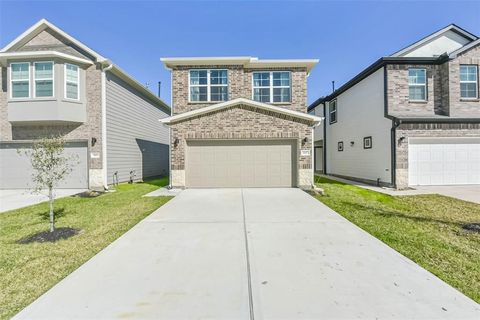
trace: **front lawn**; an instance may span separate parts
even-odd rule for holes
[[[395,197],[334,181],[321,177],[316,177],[316,184],[325,190],[325,196],[316,196],[316,198],[346,218],[399,252],[409,258],[476,301],[480,303],[480,233],[474,233],[462,229],[462,225],[468,223],[480,223],[480,205],[438,195],[401,196]]]
[[[167,184],[167,178],[160,178],[142,183],[118,185],[116,192],[107,193],[94,198],[66,197],[55,201],[56,227],[69,227],[78,228],[82,230],[79,234],[71,238],[53,243],[43,243],[17,244],[18,240],[41,231],[48,229],[48,204],[44,203],[0,214],[0,319],[9,318],[33,301],[46,291],[132,227],[145,217],[168,201],[171,197],[141,197],[145,194]]]

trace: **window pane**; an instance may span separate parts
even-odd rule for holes
[[[36,63],[34,64],[35,68],[35,78],[38,79],[49,79],[53,78],[53,63],[49,62],[44,62],[46,63],[41,62],[43,63]]]
[[[424,69],[409,69],[409,84],[425,84],[426,82],[426,70]]]
[[[207,101],[207,87],[205,86],[201,86],[203,87],[191,87],[190,90],[190,97],[191,101]]]
[[[74,65],[66,64],[66,81],[78,83],[78,67]]]
[[[258,73],[253,73],[253,86],[256,87],[266,87],[270,86],[270,73],[266,72],[262,73],[260,73],[256,72]]]
[[[207,85],[207,71],[205,70],[193,70],[191,71],[190,72],[190,84],[193,85]]]
[[[270,102],[270,90],[267,88],[255,88],[254,91],[254,100],[260,102]]]
[[[15,98],[24,98],[29,96],[29,82],[27,81],[14,81],[16,82],[12,82],[12,97]]]
[[[38,80],[34,82],[36,87],[35,89],[35,93],[36,97],[49,97],[53,96],[53,84],[52,80]]]
[[[426,100],[426,97],[425,86],[410,86],[409,89],[409,99],[412,100]]]
[[[66,97],[70,99],[78,99],[78,84],[69,82],[67,82],[66,85]]]
[[[472,66],[462,65],[464,66],[460,66],[460,81],[477,81],[477,68],[476,66]]]
[[[227,101],[228,99],[228,87],[226,86],[213,86],[215,87],[211,87],[211,101]]]
[[[290,73],[288,72],[273,72],[273,86],[290,86]]]
[[[210,79],[210,83],[214,85],[217,84],[228,84],[227,71],[228,70],[211,70]]]
[[[477,96],[477,84],[475,83],[462,83],[460,84],[461,92],[461,97],[464,98],[476,98]]]
[[[290,88],[274,88],[273,91],[273,102],[290,102]]]
[[[12,80],[28,80],[29,78],[29,73],[28,68],[29,70],[29,64],[27,63],[21,63],[17,64],[13,64],[11,65],[12,71],[12,75],[11,73]]]

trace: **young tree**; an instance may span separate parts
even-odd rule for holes
[[[54,207],[54,200],[55,196],[54,191],[58,184],[62,181],[71,173],[74,165],[78,164],[78,160],[73,155],[69,156],[64,153],[65,145],[65,140],[60,136],[56,137],[42,138],[34,142],[32,149],[23,152],[30,158],[31,164],[34,170],[32,176],[34,184],[33,190],[37,193],[44,189],[48,189],[49,204],[50,232],[55,232]]]

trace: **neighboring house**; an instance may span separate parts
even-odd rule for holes
[[[76,155],[78,164],[60,187],[69,188],[89,188],[102,189],[113,183],[117,177],[118,181],[139,180],[148,176],[168,175],[168,130],[158,123],[158,119],[171,115],[169,106],[111,62],[55,26],[46,20],[41,20],[0,51],[1,76],[0,105],[0,189],[27,188],[32,186],[31,177],[32,169],[28,158],[16,150],[32,148],[32,141],[44,136],[55,135],[63,136],[67,141],[66,153]]]
[[[317,126],[314,130],[314,171],[317,173],[323,173],[324,168],[324,132],[323,127],[324,129],[324,124],[320,125],[322,126]],[[324,107],[322,103],[314,108],[310,108],[308,111],[309,114],[320,117],[324,117]]]
[[[318,144],[324,144],[325,150],[323,168],[327,174],[400,188],[418,185],[480,184],[480,114],[479,85],[480,41],[478,37],[454,25],[450,25],[390,56],[381,58],[327,97],[321,98],[309,106],[309,112],[318,109],[325,109],[326,121],[320,130]]]
[[[311,188],[313,183],[312,152],[313,127],[321,122],[322,118],[307,114],[307,76],[318,60],[261,60],[250,57],[225,57],[221,58],[165,58],[161,59],[172,74],[172,104],[173,116],[161,121],[171,127],[171,184],[176,187],[294,187]]]

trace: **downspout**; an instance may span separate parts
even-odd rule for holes
[[[323,118],[324,116],[323,125],[323,156],[323,174],[326,175],[327,173],[327,152],[326,133],[326,121],[325,123],[326,115],[326,104],[324,101],[323,106]]]
[[[171,157],[172,151],[172,138],[171,140],[172,134],[172,130],[170,125],[169,127],[169,176],[169,184],[167,188],[167,189],[171,189],[173,188],[172,183],[172,161]],[[170,72],[171,83],[170,81],[171,87],[170,107],[170,116],[173,116],[173,72],[171,69]]]
[[[397,186],[396,183],[396,154],[397,148],[396,133],[396,129],[400,126],[402,121],[399,119],[394,118],[392,119],[391,138],[391,179],[392,185],[395,190]]]
[[[103,179],[103,186],[105,190],[109,189],[108,185],[107,158],[107,135],[106,106],[107,102],[106,97],[106,71],[113,69],[113,64],[108,61],[104,61],[108,64],[104,68],[102,64],[101,80],[102,100],[101,98],[102,118],[102,145]]]

